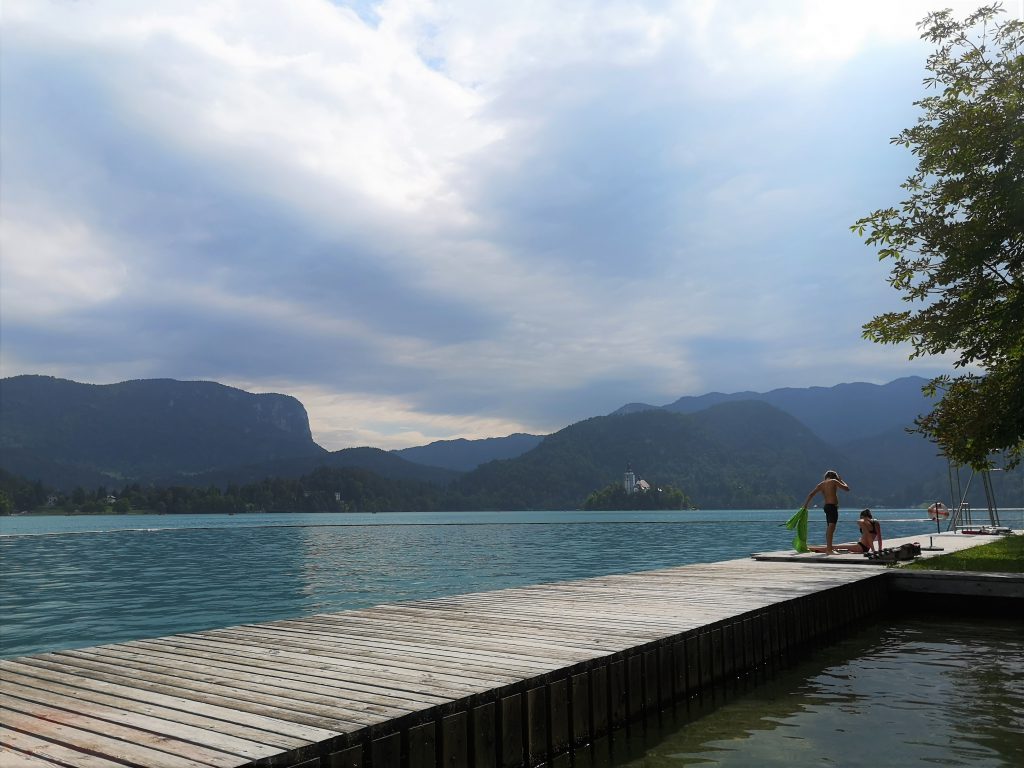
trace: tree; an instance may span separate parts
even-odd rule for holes
[[[690,507],[689,501],[681,490],[670,485],[641,492],[627,493],[622,483],[613,483],[589,494],[583,504],[583,510],[624,511],[647,510],[682,510]]]
[[[892,262],[888,281],[914,308],[881,314],[864,325],[864,337],[878,343],[911,343],[910,358],[954,352],[956,369],[979,368],[981,373],[936,377],[924,390],[929,396],[943,395],[931,412],[916,422],[916,429],[937,443],[950,459],[979,469],[989,466],[993,452],[1003,452],[1008,467],[1020,463],[1024,446],[1024,152],[1024,22],[999,20],[1000,5],[984,6],[960,22],[948,10],[931,13],[919,24],[922,38],[937,46],[927,61],[926,87],[938,91],[914,103],[922,112],[914,126],[903,130],[890,142],[910,149],[918,161],[916,170],[900,187],[909,194],[899,207],[880,209],[859,220],[850,228],[878,250],[879,260]]]

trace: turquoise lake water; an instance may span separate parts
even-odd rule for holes
[[[602,513],[566,512],[64,516],[0,517],[0,656],[4,657],[364,607],[382,603],[742,557],[756,551],[787,549],[793,536],[780,525],[793,511],[737,511]],[[935,526],[918,510],[878,511],[886,536],[927,535]],[[838,540],[856,539],[855,511],[843,511]],[[813,512],[809,535],[813,542],[823,539],[823,515]]]
[[[792,536],[781,525],[792,510],[626,513],[478,513],[32,517],[0,518],[0,656],[5,657],[367,606],[381,603],[749,556],[750,552],[787,549]],[[590,763],[581,753],[576,766],[632,768],[783,766],[881,766],[1000,768],[1024,764],[1024,621],[975,621],[905,619],[869,624],[835,645],[809,653],[805,661],[744,692],[714,693],[712,706],[636,730],[592,750]],[[924,544],[936,527],[918,510],[876,510],[887,537],[915,536]],[[855,509],[842,512],[838,540],[856,538]],[[820,542],[825,526],[820,511],[811,515],[810,539]],[[1024,529],[1020,510],[1004,515],[1004,523]]]
[[[912,617],[893,622],[870,624],[840,642],[809,654],[806,660],[756,688],[727,699],[705,715],[684,724],[670,722],[632,738],[626,754],[613,761],[614,768],[683,768],[687,766],[714,766],[718,768],[808,768],[812,766],[841,766],[845,768],[877,768],[884,765],[906,768],[1016,768],[1024,764],[1024,619],[982,621]],[[608,764],[608,758],[591,760],[593,765]]]

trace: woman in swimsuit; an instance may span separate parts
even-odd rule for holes
[[[856,542],[835,545],[835,551],[839,552],[859,554],[868,554],[873,550],[876,540],[878,544],[878,551],[881,551],[883,542],[880,522],[874,519],[870,509],[864,509],[860,514],[858,525],[861,533],[860,540]],[[810,546],[810,550],[816,552],[826,552],[828,548],[819,546]]]
[[[864,509],[860,514],[858,523],[861,533],[861,537],[857,544],[863,553],[867,553],[872,551],[875,541],[877,541],[879,552],[883,547],[883,542],[881,528],[881,524],[873,518],[870,509]]]

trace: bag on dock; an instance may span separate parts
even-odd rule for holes
[[[906,543],[897,548],[897,560],[911,560],[921,554],[921,546],[916,542],[912,543]]]
[[[910,561],[921,554],[921,548],[918,542],[907,543],[895,548],[887,548],[874,553],[868,553],[867,557],[872,560],[885,563],[893,563],[901,561]]]

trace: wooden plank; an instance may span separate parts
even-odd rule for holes
[[[535,661],[510,660],[507,664],[501,664],[501,654],[476,655],[464,654],[391,640],[379,642],[356,636],[335,639],[332,643],[311,644],[289,634],[268,629],[248,629],[244,630],[211,630],[196,639],[200,641],[221,639],[277,649],[293,649],[300,652],[330,654],[334,652],[359,653],[371,659],[386,661],[399,657],[418,661],[426,668],[449,672],[460,669],[494,674],[496,670],[506,670],[512,674],[528,675],[534,670],[547,668],[551,665],[540,664]]]
[[[606,643],[589,637],[584,640],[576,640],[566,633],[524,632],[525,626],[520,622],[509,622],[502,626],[497,622],[484,623],[452,620],[441,622],[426,622],[421,617],[409,618],[391,613],[385,617],[362,619],[343,615],[323,618],[319,621],[301,619],[290,622],[281,622],[275,625],[332,638],[339,629],[372,635],[382,630],[388,634],[399,634],[406,640],[438,641],[464,648],[496,649],[514,651],[529,656],[548,656],[534,652],[542,649],[552,654],[575,655],[582,651],[598,652],[608,650]]]
[[[0,728],[0,742],[8,751],[17,750],[17,753],[26,754],[43,761],[45,765],[56,765],[75,768],[125,768],[125,764],[101,756],[75,749],[66,745],[43,739],[31,734],[8,729]]]
[[[51,761],[46,759],[22,752],[0,745],[0,765],[4,768],[60,768],[60,764]]]
[[[171,686],[158,685],[116,676],[96,675],[82,675],[41,661],[35,657],[20,657],[17,661],[0,661],[0,669],[15,669],[28,676],[38,676],[60,682],[69,682],[77,687],[95,688],[102,691],[117,691],[131,698],[140,698],[147,701],[178,701],[180,707],[194,711],[214,711],[224,713],[224,717],[234,722],[261,723],[275,732],[301,736],[315,742],[332,738],[342,732],[315,724],[321,722],[318,718],[304,717],[276,707],[255,703],[242,699],[182,690]]]
[[[261,737],[269,743],[284,747],[291,747],[333,736],[333,732],[247,712],[231,707],[220,706],[189,699],[141,690],[119,685],[100,683],[97,690],[90,688],[92,681],[12,661],[0,662],[5,679],[15,679],[15,673],[23,673],[16,678],[21,684],[58,690],[63,692],[70,689],[69,698],[95,700],[100,696],[111,695],[122,697],[136,711],[147,711],[146,707],[155,706],[170,712],[194,712],[197,716],[224,723],[220,728],[225,732],[235,732],[239,728],[265,731],[271,738]]]
[[[256,759],[280,753],[280,749],[274,746],[245,740],[222,732],[211,722],[204,728],[139,713],[128,709],[111,707],[61,696],[29,687],[16,685],[5,679],[2,690],[12,708],[45,719],[54,719],[59,722],[68,722],[67,715],[73,715],[77,722],[86,719],[96,723],[98,728],[105,730],[104,722],[126,725],[190,742],[200,746],[213,748],[229,754]]]
[[[246,666],[223,662],[217,659],[207,659],[202,662],[186,660],[181,657],[153,654],[124,653],[115,648],[99,648],[88,651],[63,651],[55,656],[85,661],[108,661],[124,668],[158,672],[199,680],[204,680],[214,676],[219,680],[251,684],[255,683],[312,693],[320,693],[334,697],[342,696],[352,702],[378,703],[383,696],[412,711],[449,701],[449,697],[425,694],[416,694],[396,686],[369,685],[344,678],[310,675],[291,671],[281,675],[281,669],[269,670],[265,667]]]
[[[46,654],[29,658],[25,663],[97,680],[121,683],[129,682],[134,686],[151,685],[154,690],[171,690],[197,697],[211,696],[264,705],[269,710],[278,710],[282,717],[336,730],[340,733],[348,732],[362,725],[372,724],[411,712],[411,708],[347,701],[345,707],[339,707],[337,701],[319,694],[308,694],[283,687],[223,679],[214,673],[204,678],[184,673],[175,675],[134,669],[129,674],[119,665],[56,654]]]
[[[275,646],[247,644],[213,637],[183,638],[177,636],[173,638],[161,638],[148,641],[135,641],[123,645],[142,648],[163,647],[169,652],[232,655],[245,663],[281,659],[282,663],[306,666],[317,666],[342,673],[352,670],[371,675],[393,676],[400,680],[421,679],[425,675],[443,682],[455,685],[495,687],[500,684],[519,680],[519,676],[510,673],[502,674],[495,670],[477,673],[472,666],[451,664],[449,670],[439,669],[437,663],[425,662],[409,657],[391,656],[369,652],[351,652],[346,654],[344,648],[312,651],[280,645]]]
[[[137,645],[130,647],[126,644],[101,651],[111,653],[134,653],[140,658],[160,658],[170,662],[204,660],[210,664],[245,672],[262,670],[269,674],[292,679],[343,681],[357,691],[380,688],[411,694],[408,698],[418,699],[420,694],[435,695],[449,698],[462,695],[494,681],[451,675],[439,675],[401,666],[399,659],[393,664],[372,664],[363,659],[338,657],[332,659],[318,658],[308,654],[275,652],[265,649],[258,653],[251,649],[204,646],[200,649],[190,644],[182,643],[164,645],[137,640]]]
[[[204,674],[179,669],[151,667],[148,671],[144,665],[127,665],[122,662],[114,663],[102,656],[62,651],[33,657],[68,670],[76,670],[78,674],[120,676],[133,681],[143,680],[201,692],[214,692],[255,701],[264,701],[269,705],[296,712],[316,715],[325,719],[336,718],[335,723],[340,723],[351,729],[352,724],[366,724],[379,722],[381,718],[401,717],[417,710],[415,706],[402,707],[385,696],[368,696],[357,694],[345,698],[346,706],[328,711],[324,708],[334,708],[338,699],[323,689],[307,684],[299,688],[272,680],[268,682],[254,675],[248,678],[227,676],[212,667]]]
[[[239,765],[242,757],[266,757],[267,753],[244,755],[227,751],[235,745],[225,740],[219,740],[220,748],[209,746],[208,742],[217,740],[214,735],[184,730],[180,725],[159,721],[147,722],[148,728],[125,724],[126,717],[120,718],[120,722],[74,711],[50,706],[11,696],[4,699],[5,712],[44,721],[49,725],[67,726],[69,732],[78,736],[83,733],[104,738],[118,739],[141,747],[170,754],[175,758],[182,758],[182,765],[198,764],[228,768]],[[206,744],[193,742],[190,737],[201,737]],[[151,730],[155,724],[157,731]]]
[[[602,650],[616,637],[631,638],[629,633],[595,621],[574,624],[566,621],[564,617],[556,617],[539,614],[532,617],[517,611],[514,615],[498,611],[488,613],[482,610],[469,610],[447,606],[429,606],[418,603],[408,604],[399,603],[381,606],[376,621],[386,622],[396,615],[421,624],[445,624],[455,631],[467,631],[478,630],[484,632],[499,631],[511,637],[528,641],[536,639],[549,641],[553,638],[563,638]]]
[[[126,762],[131,765],[141,765],[150,768],[195,768],[213,763],[197,760],[134,741],[126,741],[89,730],[86,722],[86,728],[78,728],[61,722],[48,719],[42,720],[33,716],[4,707],[0,709],[0,726],[24,733],[38,733],[43,726],[48,738],[83,752],[102,755],[114,761]],[[178,745],[169,741],[164,746],[169,749],[175,749]],[[15,742],[8,745],[16,748]]]
[[[20,691],[32,691],[35,696],[54,698],[38,698],[43,703],[63,702],[89,712],[91,707],[98,705],[113,711],[137,713],[210,730],[229,737],[236,737],[243,741],[285,750],[305,745],[306,740],[282,735],[274,732],[224,720],[220,717],[212,717],[201,712],[195,713],[138,700],[66,685],[41,678],[24,676],[6,669],[0,683],[0,692],[7,694],[13,685],[18,687],[13,693],[27,698],[29,694]]]
[[[209,634],[217,636],[231,636],[243,639],[248,638],[267,642],[284,641],[292,645],[309,648],[333,646],[341,641],[351,647],[377,651],[386,651],[391,654],[408,654],[452,664],[474,663],[478,665],[492,665],[521,671],[526,674],[534,670],[546,670],[557,665],[561,659],[539,654],[533,655],[509,651],[466,648],[439,643],[417,642],[413,640],[398,639],[385,633],[372,637],[356,631],[339,633],[313,638],[304,637],[301,633],[290,632],[272,627],[261,627],[230,630],[211,630]]]

